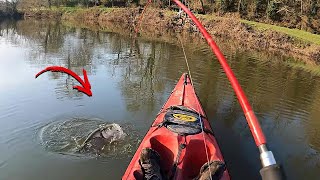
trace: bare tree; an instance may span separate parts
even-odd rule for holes
[[[4,1],[0,1],[0,17],[1,15],[4,16],[14,16],[18,14],[17,7],[17,3],[18,5],[19,0],[12,0],[10,1],[6,0]]]

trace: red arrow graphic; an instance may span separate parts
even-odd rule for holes
[[[50,66],[36,74],[35,78],[36,78],[42,74],[49,71],[54,72],[60,72],[65,73],[70,75],[78,81],[82,86],[76,85],[78,86],[73,86],[73,89],[77,89],[80,92],[82,92],[89,96],[92,96],[91,87],[91,86],[88,79],[87,74],[85,69],[83,69],[84,82],[76,73],[66,68],[58,66]]]

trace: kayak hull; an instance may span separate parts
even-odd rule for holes
[[[203,132],[193,135],[182,136],[169,130],[165,127],[158,127],[162,123],[167,109],[173,106],[183,106],[193,110],[200,114],[203,125],[203,129],[205,129],[212,132],[212,130],[199,101],[196,94],[188,74],[183,74],[171,94],[167,101],[161,109],[151,127],[145,136],[132,159],[127,169],[122,178],[124,180],[143,179],[143,176],[139,162],[140,153],[143,148],[151,148],[158,152],[161,158],[160,163],[161,169],[167,177],[173,177],[178,180],[186,180],[195,178],[199,173],[201,167],[208,161],[220,161],[224,162],[223,157],[216,140],[212,133]],[[225,170],[221,179],[222,180],[230,179],[227,169]],[[175,171],[172,169],[176,165]],[[185,147],[181,148],[182,143]]]

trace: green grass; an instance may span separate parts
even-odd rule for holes
[[[265,30],[271,30],[283,33],[295,38],[300,41],[304,43],[310,43],[318,45],[320,45],[320,35],[313,34],[302,30],[296,29],[292,29],[268,24],[251,21],[241,19],[243,20],[239,20],[244,23],[249,25],[258,30],[264,31]],[[33,11],[45,10],[49,11],[65,13],[69,13],[71,14],[77,12],[83,12],[95,10],[99,10],[101,12],[111,12],[117,9],[123,9],[121,8],[108,8],[101,6],[99,7],[88,8],[84,7],[55,7],[47,8],[33,9]],[[209,20],[214,18],[215,19],[223,18],[224,17],[219,17],[212,15],[196,15],[202,17]],[[175,14],[177,12],[169,11],[165,11],[165,15],[171,16]]]
[[[278,26],[274,25],[267,24],[256,22],[246,20],[242,20],[240,21],[251,26],[259,30],[268,30],[268,29],[283,33],[284,33],[292,37],[296,38],[305,42],[313,43],[319,45],[320,45],[320,35],[313,34],[302,30],[296,29],[292,29]]]
[[[315,44],[320,45],[320,35],[313,34],[309,32],[302,30],[296,29],[292,29],[284,27],[268,24],[251,21],[250,21],[242,19],[240,21],[243,23],[247,24],[258,30],[264,31],[265,30],[271,30],[283,33],[295,38],[300,41]],[[223,19],[227,17],[222,17],[211,15],[197,15],[209,20],[212,19]]]

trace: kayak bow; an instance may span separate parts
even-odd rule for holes
[[[260,152],[260,158],[262,166],[260,173],[263,180],[278,180],[285,179],[284,173],[278,164],[277,164],[272,152],[267,147],[267,142],[259,122],[253,111],[249,102],[236,77],[228,64],[226,59],[215,42],[199,20],[195,16],[185,5],[178,0],[172,0],[189,16],[198,28],[216,56],[222,67],[231,85],[232,86],[244,113],[252,135],[257,146]]]
[[[142,149],[147,148],[151,148],[158,152],[161,158],[160,165],[164,175],[179,180],[190,180],[196,177],[199,173],[201,167],[209,161],[219,161],[224,162],[223,158],[209,123],[198,99],[188,74],[183,74],[166,102],[158,114],[152,125],[142,141],[131,161],[125,173],[122,178],[124,180],[143,179],[143,174],[139,163],[139,159]],[[222,174],[221,180],[226,180],[230,179],[227,169]]]
[[[244,113],[252,135],[260,153],[260,158],[262,166],[260,173],[263,180],[278,180],[285,179],[284,173],[278,164],[277,164],[273,154],[267,147],[267,143],[266,139],[259,122],[253,111],[247,98],[238,81],[233,72],[228,64],[226,59],[215,42],[198,19],[195,16],[183,3],[178,0],[171,0],[174,2],[189,16],[198,28],[201,33],[208,43],[221,65],[231,85],[232,86]],[[148,0],[149,4],[152,0]],[[184,98],[184,96],[181,97]]]

